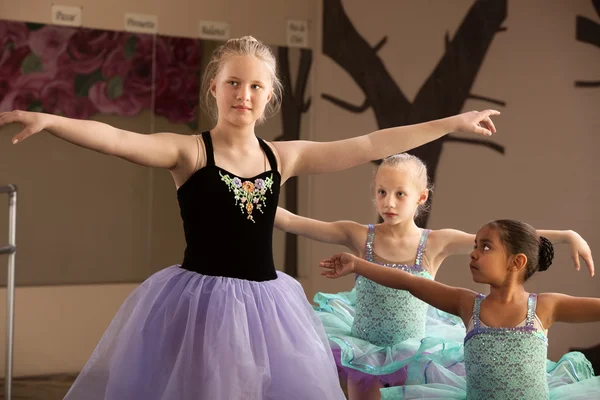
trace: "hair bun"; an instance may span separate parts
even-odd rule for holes
[[[539,260],[538,262],[539,266],[538,271],[545,271],[549,268],[552,263],[554,256],[554,248],[551,242],[546,237],[540,236],[539,256]]]
[[[252,36],[248,35],[246,36],[245,36],[237,38],[229,39],[228,42],[234,41],[243,42],[253,42],[258,43],[259,41],[259,40]]]

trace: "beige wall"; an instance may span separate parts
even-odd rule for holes
[[[451,227],[473,232],[490,218],[508,217],[526,220],[540,228],[572,228],[581,233],[595,250],[599,242],[598,217],[593,205],[600,201],[597,158],[599,118],[596,113],[600,98],[598,90],[573,89],[574,79],[596,78],[600,54],[593,48],[574,42],[574,22],[576,13],[596,18],[588,0],[552,2],[552,6],[541,0],[509,3],[508,31],[496,37],[475,83],[473,92],[503,99],[508,105],[497,122],[499,133],[494,139],[508,148],[505,157],[481,148],[447,143],[438,168],[435,203],[430,221],[431,228]],[[73,274],[85,273],[84,269],[116,261],[149,273],[179,260],[183,246],[175,194],[168,173],[140,168],[65,145],[52,138],[42,136],[10,148],[10,131],[0,136],[0,182],[31,182],[28,195],[19,197],[19,221],[29,218],[31,226],[19,228],[18,274],[26,274],[34,252],[64,258]],[[160,34],[195,36],[199,19],[230,21],[233,36],[252,34],[273,45],[284,44],[284,23],[287,18],[312,20],[311,39],[316,51],[313,67],[313,107],[302,128],[305,139],[332,140],[359,135],[377,128],[372,113],[350,114],[319,98],[325,92],[359,105],[365,97],[347,74],[328,58],[320,55],[320,1],[189,2],[126,1],[100,3],[84,1],[84,26],[120,30],[124,11],[158,14]],[[80,370],[124,298],[136,285],[124,283],[111,285],[23,287],[17,290],[15,373],[21,375]],[[346,11],[361,34],[373,45],[387,34],[388,42],[379,54],[407,97],[411,100],[443,51],[444,32],[453,33],[472,2],[370,1],[368,10],[361,0],[344,0]],[[301,213],[324,220],[351,219],[366,223],[377,220],[370,201],[371,166],[365,165],[348,171],[304,179],[301,184]],[[568,255],[560,250],[551,271],[533,278],[529,287],[532,291],[557,291],[577,295],[600,296],[597,280],[572,271]],[[353,278],[336,281],[321,279],[315,266],[321,258],[341,249],[301,240],[301,281],[310,299],[316,291],[349,290]],[[553,359],[573,346],[588,346],[600,342],[599,324],[554,326],[550,334],[550,354]],[[0,3],[0,18],[49,23],[50,2],[23,0]],[[457,257],[443,266],[438,279],[450,284],[472,287],[465,259]],[[258,131],[267,139],[278,135],[278,118]],[[59,183],[66,187],[63,199],[47,196],[49,186]],[[146,127],[148,115],[140,115],[137,121],[115,121]],[[464,110],[489,106],[480,102],[468,101]],[[111,185],[119,197],[105,196],[105,187]],[[156,120],[156,130],[169,129],[167,122]],[[66,246],[86,236],[83,247]],[[93,209],[94,224],[84,225]],[[275,244],[280,247],[283,235],[277,233]],[[0,209],[0,226],[7,225]],[[104,239],[107,250],[97,247]],[[0,243],[7,241],[0,231]],[[71,163],[80,167],[72,172]]]

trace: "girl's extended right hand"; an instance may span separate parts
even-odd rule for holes
[[[6,112],[0,113],[0,127],[12,123],[20,123],[24,128],[12,138],[12,143],[15,144],[43,130],[48,126],[51,115],[42,113],[41,113],[16,110],[11,112]]]

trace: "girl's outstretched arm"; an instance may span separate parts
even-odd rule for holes
[[[296,215],[283,208],[278,206],[275,221],[275,227],[280,230],[302,236],[317,241],[326,243],[342,245],[356,252],[360,252],[361,242],[358,238],[366,231],[365,227],[355,222],[349,221],[326,222]]]
[[[418,124],[390,128],[378,130],[366,135],[343,140],[328,142],[294,141],[277,142],[273,143],[281,157],[283,165],[283,176],[284,180],[292,176],[308,174],[316,174],[344,170],[374,160],[380,159],[390,155],[406,151],[437,139],[451,132],[459,132],[472,133],[489,136],[497,131],[490,117],[501,113],[494,110],[486,110],[480,112],[474,111],[446,118]]]
[[[21,111],[0,113],[0,127],[12,123],[19,123],[24,127],[13,139],[13,143],[17,143],[44,130],[59,138],[76,145],[105,154],[119,157],[131,162],[145,166],[172,169],[177,168],[183,152],[187,149],[189,153],[198,154],[197,150],[193,148],[193,143],[187,135],[179,135],[170,133],[140,134],[119,129],[106,124],[94,121],[72,119],[50,114]]]
[[[587,243],[577,232],[570,230],[537,230],[538,235],[548,238],[554,245],[561,244],[568,244],[571,256],[576,270],[580,270],[580,257],[585,263],[591,276],[594,276],[595,272],[591,249]],[[440,249],[435,261],[436,265],[441,265],[442,261],[448,256],[469,254],[473,249],[475,239],[475,235],[452,229],[442,229],[432,232],[436,237]]]
[[[580,271],[580,258],[582,258],[587,266],[588,269],[591,276],[594,276],[595,272],[591,249],[587,243],[577,232],[570,230],[537,230],[538,235],[545,237],[551,241],[554,245],[559,244],[568,244],[570,248],[570,254],[576,270]]]
[[[340,253],[321,261],[320,266],[324,269],[321,274],[329,278],[336,278],[353,273],[363,276],[377,283],[391,288],[408,291],[417,298],[441,310],[460,317],[467,323],[472,313],[473,303],[476,293],[468,289],[449,286],[430,279],[414,276],[401,270],[378,265],[356,257],[348,253]]]
[[[600,322],[600,298],[577,297],[556,293],[545,293],[539,295],[538,308],[542,308],[542,313],[547,316],[545,322],[545,328],[547,328],[554,322],[580,323],[591,322]]]

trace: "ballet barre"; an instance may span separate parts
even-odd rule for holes
[[[8,254],[8,268],[6,289],[7,293],[6,316],[6,341],[5,376],[5,394],[4,399],[11,400],[12,392],[13,360],[13,352],[14,346],[13,342],[14,332],[14,302],[15,280],[16,231],[16,217],[17,189],[16,185],[10,184],[8,185],[0,186],[0,194],[7,194],[9,206],[9,221],[8,246],[0,246],[0,254]]]

